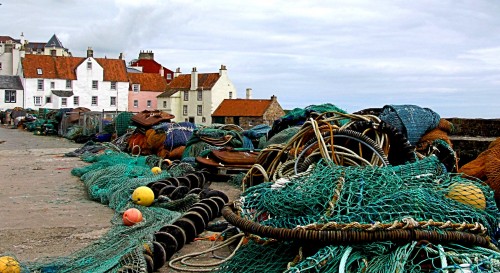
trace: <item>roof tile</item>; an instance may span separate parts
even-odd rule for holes
[[[259,117],[263,116],[270,105],[271,105],[272,101],[271,99],[267,100],[261,99],[224,99],[222,102],[214,112],[211,116],[228,117],[240,116],[253,117]]]
[[[141,88],[140,86],[141,91],[148,91],[161,92],[165,91],[167,84],[166,80],[160,74],[148,73],[128,73],[129,81],[132,84],[140,84]]]

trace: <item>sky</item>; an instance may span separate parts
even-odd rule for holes
[[[284,109],[303,108],[310,105],[330,103],[350,113],[369,108],[381,108],[387,105],[401,105],[410,104],[431,109],[444,118],[500,118],[500,0],[421,0],[417,1],[353,0],[252,0],[123,0],[0,0],[0,34],[18,39],[23,32],[26,39],[33,42],[47,42],[54,33],[75,57],[85,57],[88,46],[94,50],[94,57],[117,58],[122,52],[127,62],[137,58],[141,50],[152,51],[157,62],[174,71],[179,67],[182,73],[190,73],[195,66],[200,74],[217,72],[225,64],[230,79],[236,87],[239,98],[244,98],[246,88],[252,88],[252,99],[268,99],[274,94]]]

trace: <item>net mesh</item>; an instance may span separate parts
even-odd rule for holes
[[[245,224],[239,225],[244,231],[262,236],[258,258],[253,245],[244,246],[232,259],[220,267],[218,272],[262,272],[248,269],[244,265],[260,262],[262,268],[270,268],[279,272],[441,272],[445,270],[465,270],[462,272],[495,272],[500,270],[500,253],[496,249],[500,216],[491,188],[479,180],[449,173],[436,156],[429,156],[413,163],[396,166],[340,166],[324,159],[311,166],[303,173],[250,187],[241,196],[241,201],[236,205],[238,217],[252,223],[259,223],[259,228]],[[276,239],[259,234],[275,228],[276,233],[270,233],[280,238],[280,252],[287,253],[288,263],[282,260],[273,261],[274,249],[268,249]],[[422,231],[426,233],[442,235],[441,239],[433,241],[434,236],[423,237],[419,240],[402,240],[400,236],[409,229],[413,232]],[[464,239],[467,233],[490,239],[489,249]],[[347,233],[347,231],[367,232],[354,238],[349,235],[340,235],[335,243],[329,242],[326,234],[332,232]],[[298,230],[305,232],[324,231],[323,235],[310,235],[306,237],[292,237],[292,231]],[[452,231],[461,233],[455,239],[445,234]],[[382,237],[383,232],[394,232],[392,237]],[[325,235],[320,241],[310,241],[304,238],[316,238]],[[370,234],[373,229],[380,232]]]
[[[112,226],[107,233],[98,240],[77,252],[65,257],[39,259],[35,262],[23,263],[23,267],[30,272],[143,272],[147,272],[147,263],[144,256],[146,252],[145,245],[150,244],[154,239],[154,233],[166,224],[170,224],[179,218],[184,211],[199,200],[198,196],[187,195],[183,198],[171,203],[154,203],[149,207],[137,205],[130,201],[132,192],[138,187],[169,177],[173,174],[179,175],[184,173],[188,170],[181,165],[156,175],[151,172],[151,166],[158,166],[161,158],[153,156],[131,156],[127,154],[107,149],[104,153],[98,154],[85,153],[80,157],[85,161],[92,164],[79,168],[72,169],[72,174],[80,177],[86,187],[90,198],[106,205],[115,210],[115,214],[112,220]],[[122,213],[129,208],[135,208],[141,211],[143,217],[142,221],[132,226],[123,225]]]

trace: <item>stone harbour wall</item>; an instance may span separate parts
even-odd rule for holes
[[[500,119],[473,119],[451,118],[450,119],[446,119],[454,125],[454,130],[450,137],[455,151],[459,160],[459,167],[460,167],[473,160],[482,152],[488,149],[489,144],[494,140],[500,136]]]

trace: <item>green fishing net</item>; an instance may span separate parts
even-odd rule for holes
[[[147,263],[144,255],[154,239],[154,233],[160,230],[164,225],[172,223],[179,218],[184,211],[200,199],[197,195],[188,194],[182,199],[167,203],[160,203],[156,201],[149,207],[137,205],[131,202],[131,195],[136,188],[169,177],[173,173],[180,174],[185,172],[186,168],[173,168],[158,175],[152,174],[151,166],[157,166],[160,159],[154,156],[145,157],[141,156],[137,157],[111,150],[107,150],[101,154],[85,153],[81,159],[92,164],[72,170],[72,174],[80,177],[85,185],[90,199],[100,202],[115,210],[115,214],[111,221],[113,225],[106,234],[90,245],[66,257],[43,258],[33,262],[22,263],[23,272],[42,272],[46,273],[59,272],[147,272]],[[122,221],[122,213],[130,208],[140,209],[144,220],[132,226],[125,226]]]
[[[396,166],[339,166],[330,161],[319,161],[303,173],[250,187],[241,196],[235,207],[240,222],[228,219],[252,237],[259,237],[263,242],[258,254],[267,253],[265,248],[273,242],[288,243],[282,253],[295,252],[295,257],[289,259],[287,264],[267,257],[261,261],[263,268],[279,267],[274,272],[498,272],[500,268],[500,254],[497,247],[500,213],[495,203],[492,190],[481,181],[448,172],[436,156],[429,156],[414,163]],[[221,266],[218,272],[262,272],[249,269],[238,271],[245,264],[257,263],[257,253],[251,253],[252,246],[242,246],[233,258]]]

